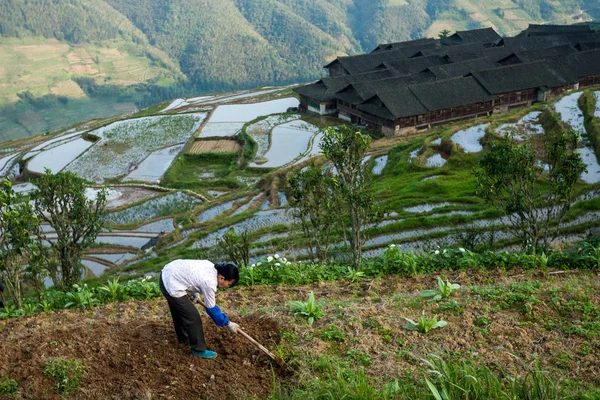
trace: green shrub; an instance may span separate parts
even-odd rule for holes
[[[55,379],[55,388],[63,394],[68,394],[78,389],[80,385],[80,379],[83,375],[84,371],[84,362],[78,359],[68,360],[61,358],[54,358],[47,363],[44,370],[44,374],[49,377]]]
[[[6,376],[0,376],[0,395],[5,394],[15,394],[18,390],[18,385],[17,381]]]

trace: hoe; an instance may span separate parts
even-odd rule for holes
[[[272,360],[277,364],[280,366],[283,366],[283,360],[278,358],[271,352],[265,347],[240,328],[239,329],[238,327],[237,332],[243,336],[254,345],[263,352]],[[198,302],[202,307],[206,308],[206,306],[203,301],[199,299]]]

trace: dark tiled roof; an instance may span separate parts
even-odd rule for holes
[[[496,64],[487,58],[479,58],[477,59],[469,60],[464,62],[454,63],[430,67],[429,70],[433,73],[437,80],[447,79],[455,77],[464,76],[474,71],[495,68]]]
[[[429,111],[433,111],[461,106],[464,105],[492,101],[493,97],[472,77],[468,77],[464,78],[460,77],[418,85],[413,85],[409,86],[410,90]]]
[[[578,78],[586,76],[596,75],[600,75],[600,49],[595,49],[597,50],[592,50],[575,53],[568,57],[568,62],[571,66],[572,70],[572,73],[576,74]]]
[[[415,40],[389,43],[385,44],[379,44],[371,53],[378,51],[385,50],[396,50],[404,48],[418,47],[421,49],[432,48],[438,46],[438,40],[431,38],[421,38]]]
[[[322,81],[294,88],[293,91],[301,95],[314,100],[319,101],[324,101],[331,100],[335,98],[333,93],[329,93],[327,88]]]
[[[591,29],[589,25],[548,25],[530,24],[528,28],[521,33],[524,36],[558,35],[568,33],[572,33],[591,32]]]
[[[531,37],[521,36],[511,37],[503,38],[500,44],[504,46],[505,48],[514,52],[531,51],[555,47],[563,45],[570,45],[571,41],[567,38],[563,36],[535,36]]]
[[[432,56],[418,57],[402,60],[390,61],[383,63],[383,66],[396,71],[399,75],[414,74],[420,72],[432,66],[439,65],[447,64],[449,62],[444,59],[438,55],[430,55]]]
[[[376,115],[377,108],[381,109],[383,107],[378,107],[375,100],[378,99],[382,102],[385,109],[395,118],[399,118],[428,113],[425,107],[412,92],[407,86],[393,91],[379,93],[375,96],[357,107],[360,110],[385,118],[385,111],[381,111]]]
[[[482,43],[471,43],[469,44],[465,44],[450,46],[452,45],[444,45],[439,47],[435,49],[426,49],[422,51],[422,56],[441,55],[448,55],[466,53],[478,53],[482,52],[486,49]]]
[[[486,70],[472,72],[472,74],[483,87],[491,94],[497,94],[528,89],[545,86],[551,87],[559,87],[567,85],[567,80],[563,77],[557,71],[552,69],[543,61],[536,61],[536,62],[517,64]]]
[[[402,48],[395,50],[377,52],[346,57],[338,57],[338,58],[324,67],[327,68],[338,62],[351,74],[356,74],[366,72],[374,69],[381,64],[388,61],[406,59],[420,50],[417,48],[409,47],[407,48]]]
[[[565,45],[544,49],[540,49],[532,50],[521,52],[516,52],[515,55],[523,62],[528,62],[546,58],[559,56],[566,57],[571,54],[578,52],[572,45]]]
[[[380,70],[376,71],[354,75],[347,75],[330,78],[329,77],[323,78],[315,83],[295,88],[292,90],[295,92],[317,101],[333,101],[336,97],[336,93],[354,82],[359,82],[377,80],[392,77],[398,74],[392,70]]]
[[[492,47],[472,52],[462,52],[450,54],[444,57],[453,63],[465,62],[466,61],[483,58],[487,58],[494,62],[496,62],[502,59],[511,54],[511,51],[503,47]]]
[[[581,51],[585,51],[589,50],[600,49],[600,41],[596,41],[598,42],[581,42],[577,44],[577,48]]]
[[[447,38],[441,39],[441,43],[450,45],[457,44],[467,44],[472,43],[491,44],[502,38],[493,28],[483,28],[479,29],[464,31],[458,31],[452,35]]]
[[[410,84],[415,83],[414,79],[409,75],[400,76],[373,81],[363,82],[356,82],[339,92],[337,98],[341,100],[347,101],[355,104],[366,100],[372,97],[379,92],[384,92],[406,87]],[[347,93],[358,96],[353,101]],[[340,97],[341,94],[344,98]]]
[[[359,82],[370,81],[388,78],[393,77],[399,75],[395,70],[387,69],[381,69],[383,70],[372,71],[364,73],[353,75],[348,75],[330,78],[322,78],[321,80],[329,90],[333,91],[334,93],[341,90],[347,86],[352,83]]]

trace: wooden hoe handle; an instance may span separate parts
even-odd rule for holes
[[[277,357],[271,352],[261,344],[240,328],[238,326],[237,332],[243,336],[249,341],[275,361],[278,362]],[[207,307],[206,306],[202,300],[198,299],[198,303],[202,305],[205,309]]]

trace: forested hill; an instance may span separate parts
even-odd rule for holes
[[[437,37],[440,32],[492,27],[501,35],[512,36],[533,23],[565,24],[600,19],[600,4],[595,0],[419,0],[0,0],[0,141],[29,136],[63,127],[79,121],[122,113],[177,97],[232,90],[310,81],[323,75],[322,67],[337,56],[369,52],[380,43],[401,41],[425,37]]]
[[[563,19],[594,6],[592,0],[565,0],[549,2],[542,0],[515,0],[496,5],[493,9],[478,1],[415,0],[111,0],[1,0],[0,5],[0,34],[4,37],[21,37],[34,35],[82,44],[119,38],[136,45],[154,47],[164,52],[195,86],[209,90],[249,87],[264,84],[304,81],[319,76],[325,63],[337,55],[369,51],[381,42],[406,40],[436,33],[428,28],[467,29],[493,25],[500,33],[524,27],[528,22]]]

